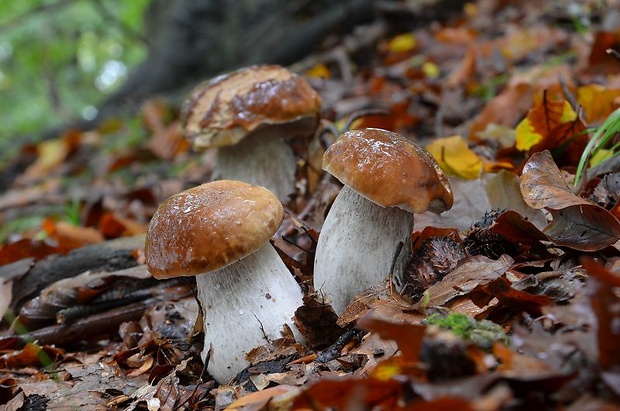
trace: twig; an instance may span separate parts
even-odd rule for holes
[[[343,334],[330,346],[324,350],[317,354],[316,361],[320,363],[326,363],[341,356],[341,352],[342,348],[352,340],[364,332],[362,331],[353,328],[349,329]]]
[[[611,49],[607,49],[606,52],[608,54],[618,61],[620,62],[620,54],[619,52],[615,50],[610,48]]]

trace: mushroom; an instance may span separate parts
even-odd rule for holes
[[[327,298],[337,314],[341,315],[353,298],[361,292],[384,282],[395,261],[393,275],[396,282],[401,279],[403,269],[411,251],[411,235],[414,224],[414,213],[422,213],[428,210],[439,213],[452,207],[453,197],[449,182],[430,153],[396,133],[380,129],[365,129],[345,132],[328,148],[323,157],[323,168],[345,185],[335,199],[322,227],[315,253],[314,288]],[[404,246],[398,255],[401,242]]]
[[[193,147],[198,152],[219,146],[215,178],[238,180],[265,187],[273,191],[282,202],[287,202],[295,190],[296,159],[292,148],[286,143],[285,138],[307,137],[317,129],[321,98],[305,79],[278,65],[260,65],[245,68],[218,77],[196,87],[183,107],[183,126],[186,137],[192,141]]]
[[[303,340],[292,320],[296,309],[302,305],[302,294],[299,286],[269,241],[281,224],[283,217],[283,207],[275,195],[265,188],[237,181],[220,180],[203,184],[170,197],[159,206],[149,225],[146,237],[145,254],[148,271],[156,278],[162,279],[180,276],[196,276],[198,299],[201,305],[205,330],[203,360],[209,355],[208,371],[219,383],[226,383],[249,364],[245,356],[251,349],[263,345],[269,341],[289,334],[285,328],[290,328],[297,342]]]

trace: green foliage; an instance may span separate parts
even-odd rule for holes
[[[617,143],[610,148],[605,149],[609,144],[613,142],[614,137],[620,132],[620,107],[610,114],[605,121],[596,131],[590,140],[581,156],[576,173],[574,182],[574,186],[577,187],[585,175],[588,166],[593,166],[618,155],[620,148]]]
[[[3,97],[0,102],[0,162],[20,146],[14,142],[16,137],[32,134],[39,130],[53,127],[77,118],[92,116],[94,108],[122,82],[128,70],[144,57],[147,44],[139,37],[142,30],[142,15],[150,0],[137,0],[120,2],[109,0],[70,1],[66,0],[47,1],[43,0],[3,0],[0,4],[0,91]]]
[[[446,316],[434,312],[427,317],[426,323],[430,325],[435,325],[444,329],[449,330],[467,342],[471,342],[482,348],[489,349],[495,341],[500,341],[509,346],[510,339],[499,325],[487,320],[478,321],[464,314],[452,313]]]

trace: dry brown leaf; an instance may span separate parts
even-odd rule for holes
[[[495,124],[510,127],[514,127],[517,123],[525,114],[531,105],[534,92],[533,87],[528,84],[522,83],[510,85],[490,101],[487,104],[481,113],[471,122],[469,131],[469,138],[475,140],[479,139],[478,133],[484,131],[489,124]]]
[[[548,150],[532,155],[524,167],[521,179],[521,189],[524,199],[529,206],[539,209],[544,208],[550,211],[553,216],[553,223],[545,228],[545,233],[555,244],[565,246],[584,251],[594,251],[602,249],[614,243],[620,239],[620,222],[609,211],[574,194],[563,178],[560,171],[554,162]]]
[[[252,393],[241,398],[235,401],[228,406],[224,411],[257,411],[264,410],[268,403],[274,400],[278,397],[287,394],[296,396],[299,393],[300,389],[293,386],[280,385],[273,387],[264,389],[264,390]],[[294,397],[290,398],[291,402]]]
[[[417,324],[388,322],[371,316],[366,316],[357,321],[357,327],[364,330],[378,333],[381,338],[395,341],[402,353],[402,358],[405,362],[416,363],[419,358],[420,349],[426,326]]]
[[[446,276],[439,282],[429,287],[425,293],[425,297],[416,306],[420,308],[427,306],[449,306],[452,301],[457,297],[469,294],[475,288],[481,284],[485,284],[500,277],[509,269],[513,262],[511,257],[504,255],[497,260],[493,260],[480,255],[472,257]]]

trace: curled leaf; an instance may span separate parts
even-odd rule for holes
[[[620,221],[609,211],[574,194],[566,183],[548,151],[534,153],[523,168],[520,187],[525,201],[530,206],[534,208],[544,208],[550,211],[553,217],[553,222],[544,230],[554,244],[564,246],[583,251],[595,251],[600,250],[614,243],[620,239]]]

